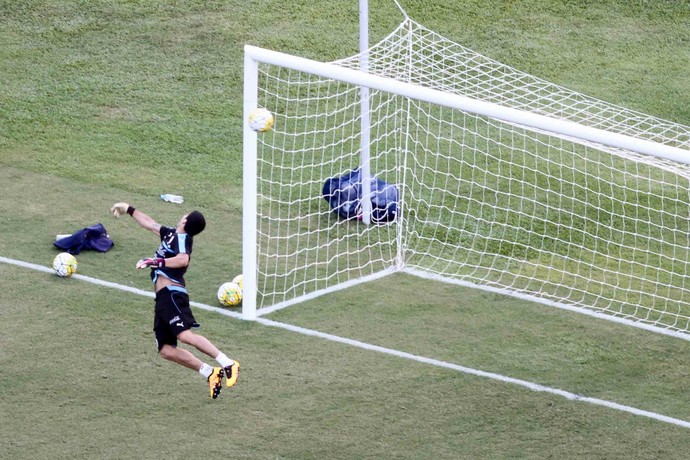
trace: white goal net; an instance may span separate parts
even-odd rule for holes
[[[257,134],[245,129],[245,196],[244,259],[246,317],[261,315],[308,298],[401,270],[443,281],[480,287],[648,327],[687,338],[690,324],[690,216],[690,128],[591,98],[539,79],[482,56],[407,19],[395,31],[367,52],[368,75],[360,72],[360,55],[327,65],[248,47],[245,74],[245,115],[256,106],[268,108],[277,119],[272,131]],[[397,188],[398,213],[394,222],[379,225],[338,217],[322,194],[325,181],[362,167],[360,85],[370,88],[368,165],[371,175]]]

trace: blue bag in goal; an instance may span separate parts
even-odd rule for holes
[[[340,176],[331,177],[326,180],[323,189],[323,197],[329,204],[332,210],[345,219],[361,219],[362,181],[360,167]],[[375,177],[371,177],[371,202],[372,208],[371,221],[378,224],[394,221],[397,215],[398,199],[398,190],[396,186]]]

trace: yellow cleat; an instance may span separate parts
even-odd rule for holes
[[[225,372],[226,380],[226,385],[228,388],[233,386],[236,384],[238,377],[240,365],[239,361],[235,361],[233,365],[224,368]]]
[[[212,374],[208,378],[211,399],[216,399],[220,394],[222,387],[222,380],[224,373],[223,368],[219,367],[214,367]]]

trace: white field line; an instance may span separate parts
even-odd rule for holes
[[[632,414],[649,418],[681,427],[690,428],[690,422],[656,413],[600,399],[588,397],[526,381],[462,366],[455,364],[366,343],[313,330],[274,321],[259,317],[255,321],[269,327],[276,327],[301,334],[390,355],[456,371],[471,375],[490,379],[523,387],[533,391],[542,392],[559,396],[569,400],[589,403]],[[76,274],[72,278],[148,297],[154,298],[154,293],[82,275]],[[0,256],[0,262],[53,274],[52,268],[7,258]],[[241,313],[195,302],[191,302],[192,306],[208,311],[212,311],[227,316],[242,319]]]

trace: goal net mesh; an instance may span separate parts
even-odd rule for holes
[[[275,129],[258,136],[257,311],[295,302],[301,298],[399,270],[454,283],[470,284],[626,319],[669,330],[687,333],[690,322],[689,257],[690,168],[686,165],[428,103],[382,91],[371,90],[370,170],[373,175],[399,187],[400,211],[395,223],[367,226],[356,220],[340,220],[321,195],[324,181],[361,166],[360,90],[357,86],[273,65],[259,64],[258,103],[276,114]],[[534,77],[480,55],[407,19],[391,34],[368,51],[368,73],[684,149],[690,150],[690,128],[595,99]],[[335,62],[342,67],[360,69],[360,55]]]

